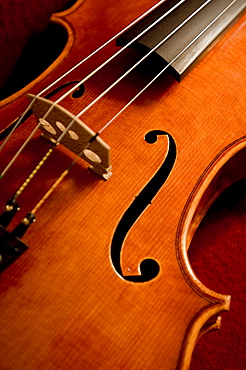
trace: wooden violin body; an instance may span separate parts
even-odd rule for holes
[[[211,291],[200,282],[191,268],[187,254],[190,242],[202,218],[216,197],[232,183],[245,177],[246,140],[245,135],[246,58],[245,53],[246,34],[245,15],[180,84],[167,75],[161,77],[100,135],[111,148],[113,176],[106,182],[89,170],[85,161],[79,161],[41,209],[35,222],[22,239],[30,249],[0,274],[1,301],[1,347],[0,368],[5,369],[188,369],[193,349],[199,335],[220,325],[219,313],[230,308],[230,296]],[[11,123],[25,108],[27,90],[36,94],[155,3],[151,0],[134,3],[123,0],[107,2],[107,7],[99,0],[78,3],[68,11],[53,18],[65,25],[70,35],[69,43],[58,61],[35,82],[1,103],[1,130]],[[96,132],[148,82],[150,77],[138,69],[80,118]],[[73,156],[69,151],[59,146],[17,201],[22,207],[9,229],[14,228],[25,214],[36,204],[70,163]],[[123,54],[86,82],[84,95],[79,98],[69,96],[60,104],[75,115],[131,65],[138,55],[135,51],[127,50]],[[27,146],[16,162],[1,180],[1,207],[11,197],[44,155],[50,144],[37,134]],[[131,215],[131,205],[165,162],[170,149],[170,137],[175,141],[176,153],[171,169],[152,200],[127,231],[120,246],[113,243],[118,226],[127,210]],[[35,124],[34,117],[29,117],[2,151],[1,170],[7,164]],[[80,80],[115,51],[112,45],[77,69],[51,90],[67,82]],[[155,261],[160,266],[156,276],[146,281],[134,281],[133,277],[141,275],[138,265],[146,259]],[[153,130],[158,141],[149,144],[143,137]],[[207,320],[216,316],[214,325],[206,326]],[[55,94],[52,100],[64,93],[64,89]]]

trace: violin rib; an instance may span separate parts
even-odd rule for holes
[[[30,226],[21,240],[25,252],[0,274],[0,368],[20,370],[56,369],[147,370],[153,369],[180,370],[189,369],[194,347],[200,335],[220,326],[220,312],[229,310],[231,297],[225,286],[226,295],[213,291],[197,278],[189,261],[187,250],[202,218],[211,204],[222,191],[232,183],[244,177],[246,169],[245,113],[246,79],[246,19],[244,14],[237,22],[180,84],[170,75],[161,76],[110,125],[105,126],[153,77],[136,68],[87,112],[86,107],[139,59],[138,51],[127,48],[99,72],[85,82],[82,95],[71,94],[59,102],[61,112],[74,118],[82,111],[86,111],[81,119],[85,124],[83,134],[100,132],[100,138],[110,146],[114,173],[107,182],[89,169],[86,162],[78,160],[64,180],[58,181],[77,155],[60,144],[38,170],[34,171],[52,144],[37,131],[16,161],[1,179],[0,206],[5,206],[24,182],[25,186],[18,199],[18,212],[0,218],[6,221],[0,232],[8,242],[10,236],[26,214],[44,199],[36,215],[36,222]],[[29,85],[30,94],[37,94],[139,16],[154,4],[154,0],[141,0],[136,2],[108,0],[107,5],[101,0],[79,1],[70,9],[54,17],[71,31],[72,38],[69,42],[69,56],[60,58],[41,78]],[[120,48],[111,43],[54,86],[52,102],[61,97],[60,83],[67,92],[71,87],[71,81],[80,81]],[[28,116],[1,152],[1,173],[37,124],[33,114]],[[3,130],[23,112],[28,103],[26,96],[27,88],[1,103],[1,126]],[[64,123],[54,117],[54,128],[63,128]],[[242,1],[238,0],[236,8],[239,15],[243,7]],[[215,320],[211,326],[208,321],[214,314]],[[166,0],[165,7],[176,2]],[[77,130],[71,134],[76,139]],[[53,193],[45,198],[51,188]]]

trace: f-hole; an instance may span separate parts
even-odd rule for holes
[[[149,144],[153,144],[156,143],[159,135],[165,135],[168,139],[168,149],[166,157],[164,161],[155,174],[146,185],[141,192],[137,195],[132,203],[123,215],[116,228],[112,239],[111,250],[111,261],[116,272],[125,280],[138,283],[146,282],[152,280],[159,274],[160,268],[158,262],[152,259],[148,258],[145,259],[139,263],[139,275],[129,276],[124,276],[122,272],[121,263],[121,253],[125,239],[131,228],[140,216],[145,210],[155,196],[164,184],[171,172],[176,159],[176,145],[172,136],[168,132],[157,130],[149,132],[145,137],[145,141]]]

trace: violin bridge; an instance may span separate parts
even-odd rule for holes
[[[110,147],[92,130],[84,123],[64,108],[47,99],[28,94],[28,98],[32,101],[34,99],[32,109],[36,118],[40,125],[40,129],[44,137],[54,143],[58,142],[89,163],[92,170],[105,179],[109,179],[112,174],[112,169],[110,155]],[[59,138],[67,128],[72,121],[74,121],[72,126],[60,141]]]

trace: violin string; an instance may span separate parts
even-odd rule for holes
[[[56,104],[57,104],[77,88],[83,83],[91,77],[108,63],[114,58],[122,52],[130,45],[143,35],[155,25],[162,20],[179,6],[186,0],[181,0],[174,6],[166,12],[153,23],[122,48],[105,62],[90,74],[82,80],[66,93],[54,102],[52,104],[45,114],[42,118],[44,120],[52,110]],[[10,168],[37,131],[41,127],[41,122],[39,122],[31,133],[27,138],[13,157],[5,168],[0,175],[0,180]],[[67,133],[73,124],[74,120],[73,120],[63,133],[60,136],[57,140],[58,144]],[[34,104],[38,96],[35,96],[31,104]],[[98,100],[110,90],[113,86],[105,92],[101,97],[96,100]],[[124,76],[114,84],[114,86],[121,80],[122,80]],[[144,59],[150,54],[155,50],[152,50]],[[40,161],[44,164],[45,159]],[[131,70],[137,66],[135,64]],[[52,147],[52,151],[56,148],[54,147],[56,146]],[[33,172],[37,172],[35,167]],[[91,107],[87,107],[86,111],[87,110]],[[207,0],[209,2],[213,0]],[[129,70],[127,74],[131,72]],[[95,101],[93,104],[97,103]],[[39,165],[37,167],[41,168]],[[175,31],[177,31],[178,27]],[[140,60],[138,64],[140,64]],[[45,156],[47,160],[46,154]],[[161,41],[164,42],[165,40]]]
[[[165,42],[184,26],[191,19],[213,0],[207,0],[189,16],[182,22],[171,32],[154,47],[139,60],[122,75],[113,83],[106,89],[95,99],[86,107],[75,116],[73,120],[74,121],[75,119],[80,117],[87,111],[96,103],[121,81],[131,72],[146,59],[152,54]],[[70,124],[66,130],[67,131],[71,128]],[[64,131],[61,136],[64,137],[65,133]],[[59,138],[57,142],[60,142]]]
[[[113,41],[116,39],[133,26],[139,21],[149,14],[159,6],[167,0],[161,0],[149,9],[139,17],[124,28],[95,50],[65,73],[44,89],[36,95],[22,114],[16,123],[7,137],[3,142],[0,147],[0,152],[4,147],[7,143],[19,125],[23,118],[32,107],[38,97],[42,95],[68,75],[100,51]],[[135,41],[150,29],[178,7],[187,0],[181,0],[164,14],[133,40],[132,40],[126,45],[122,48],[85,78],[78,83],[70,90],[59,99],[53,103],[50,109],[56,104],[57,104],[63,99],[75,90],[82,84],[96,73],[101,69],[108,63],[121,53]],[[20,151],[21,152],[25,146],[33,136],[37,130],[35,130],[25,142]],[[0,178],[4,175],[1,175],[0,177]]]
[[[28,135],[28,137],[24,142],[16,153],[5,168],[0,175],[0,181],[6,173],[8,171],[15,161],[19,156],[25,147],[29,142],[31,138]],[[36,132],[37,132],[41,125],[41,123],[38,123],[35,128],[32,132],[32,138]]]
[[[73,119],[59,137],[56,142],[60,143],[63,138],[71,128],[77,118],[78,118],[82,115],[87,111],[104,96],[134,69],[156,50],[175,33],[181,28],[192,18],[199,12],[207,5],[213,0],[207,0],[198,8],[178,26],[163,39],[152,49],[142,58],[129,69],[118,79],[112,84],[101,94],[95,99],[85,108],[77,115]],[[21,153],[24,148],[28,143],[31,139],[37,130],[41,125],[40,121],[34,130],[28,137],[23,144],[19,150],[8,164],[0,175],[0,179],[2,178],[12,165]],[[53,107],[78,87],[77,85],[71,89],[65,94],[54,102],[42,118],[44,121],[51,111],[52,111]],[[142,36],[143,32],[142,33],[129,42],[125,47],[126,47],[137,39]],[[80,81],[78,85],[86,81],[92,74],[87,76],[84,80]],[[181,1],[177,4],[181,5]],[[104,63],[105,65],[109,60]],[[166,12],[164,15],[167,16]]]
[[[16,193],[14,197],[15,199],[21,194],[44,163],[53,151],[57,145],[62,139],[68,131],[72,126],[74,122],[76,117],[70,122],[70,123],[64,132],[61,134],[56,143],[56,145],[53,144],[52,148],[47,152],[43,158],[35,168],[30,175],[21,186]],[[147,87],[151,85],[159,75],[152,81],[124,107],[98,132],[99,136],[103,130],[107,127],[126,109],[141,93],[147,89]],[[208,0],[189,17],[182,23],[170,34],[160,43],[162,43],[180,28],[193,16],[210,2],[212,0]],[[113,85],[102,94],[88,106],[82,111],[78,114],[81,115],[93,105],[97,101],[104,95],[114,86],[120,81],[118,79]],[[155,48],[146,55],[137,64],[137,65],[151,53],[155,51],[160,45],[158,44]],[[128,72],[128,73],[136,67],[136,63]],[[169,66],[168,64],[163,71],[162,70],[160,74],[164,72]],[[125,74],[119,79],[121,80],[127,74]],[[177,59],[176,57],[171,63]]]
[[[72,168],[78,161],[79,159],[82,155],[85,149],[86,149],[89,147],[89,143],[87,143],[84,147],[71,163],[67,168],[59,177],[45,194],[35,206],[30,213],[35,216],[39,208],[40,209],[43,204],[50,196],[58,186],[68,174]]]
[[[162,73],[184,53],[188,48],[194,44],[197,39],[203,35],[233,4],[238,0],[233,0],[227,7],[208,24],[190,43],[167,64],[147,85],[137,94],[109,121],[98,131],[97,136],[103,131],[127,108],[155,81],[160,77]],[[62,174],[56,181],[54,184],[43,197],[34,208],[32,213],[34,214],[57,187],[68,173],[73,166],[77,161],[82,154],[84,150],[84,148],[79,155],[72,163]],[[86,146],[89,147],[89,142]]]
[[[105,66],[114,59],[120,54],[127,48],[140,38],[166,17],[183,3],[188,0],[180,0],[179,2],[161,16],[155,21],[152,23],[135,37],[110,57],[97,68],[94,70],[83,79],[80,81],[73,87],[54,102],[54,104],[58,104],[73,92],[82,84],[92,77]],[[52,107],[49,108],[52,109]]]
[[[180,29],[191,19],[207,5],[213,0],[207,0],[188,17],[182,22],[171,32],[146,54],[137,62],[115,81],[96,98],[81,111],[75,116],[63,132],[56,141],[59,144],[63,138],[68,132],[72,127],[76,119],[80,117],[86,112],[101,99],[121,81],[141,63],[146,59],[153,53],[165,42],[172,36]],[[52,107],[46,112],[46,113],[43,119],[45,119],[49,113]],[[56,102],[60,102],[61,98],[56,101]]]
[[[16,192],[13,198],[12,197],[13,201],[16,201],[18,196],[24,191],[27,186],[31,181],[40,169],[44,164],[47,159],[49,158],[57,144],[53,144],[51,148],[47,151],[45,155],[34,169],[29,176],[19,188]]]
[[[202,36],[225,12],[238,0],[233,0],[228,6],[201,31],[188,45],[169,62],[152,80],[142,89],[127,103],[124,107],[107,122],[97,133],[98,136],[122,113],[150,86],[170,67],[190,46],[196,42],[198,38]]]

